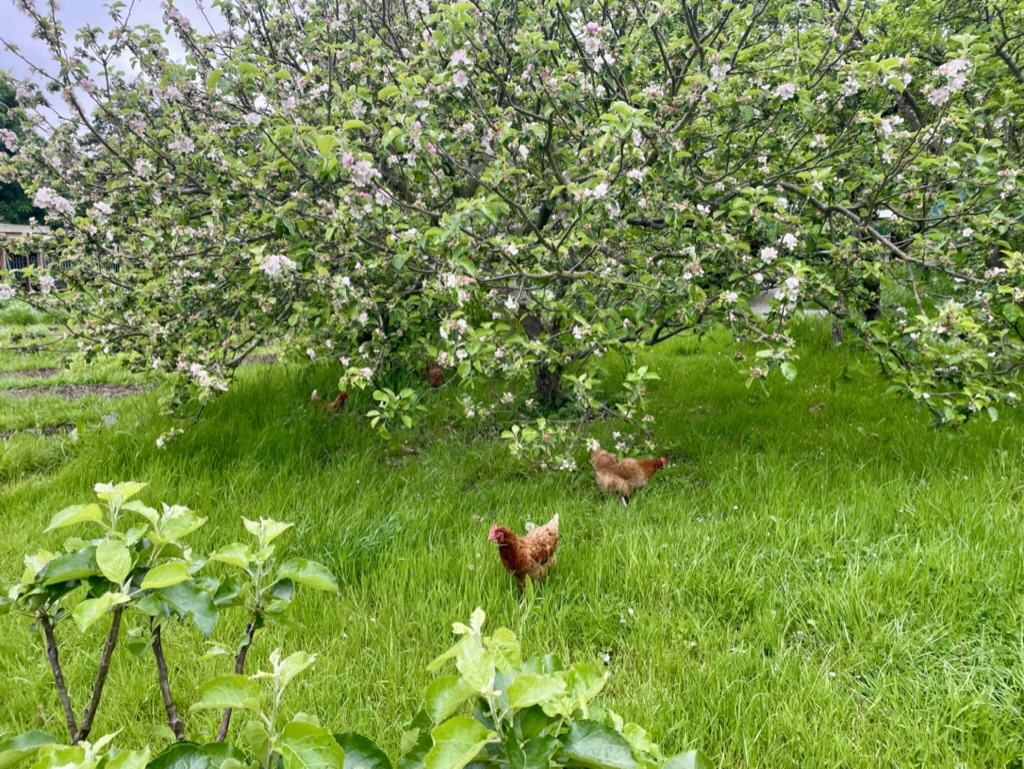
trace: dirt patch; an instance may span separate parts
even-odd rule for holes
[[[0,441],[6,441],[16,435],[22,434],[29,435],[37,435],[46,437],[63,434],[70,434],[75,428],[75,424],[66,423],[64,424],[52,425],[39,428],[28,428],[20,430],[4,431],[0,431]]]
[[[46,386],[5,390],[0,390],[0,397],[4,396],[14,398],[30,398],[40,396],[55,396],[70,400],[75,400],[88,395],[98,395],[102,397],[118,397],[140,393],[150,388],[141,385],[80,384],[79,384],[67,384],[47,387]]]
[[[0,378],[10,377],[11,378],[44,378],[56,375],[62,370],[57,368],[40,368],[38,369],[32,369],[13,371],[0,371]]]
[[[278,361],[278,356],[275,354],[262,354],[258,355],[253,355],[248,357],[243,360],[243,364],[264,363],[274,363]]]

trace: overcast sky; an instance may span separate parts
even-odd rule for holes
[[[33,63],[49,67],[53,64],[44,45],[31,37],[32,23],[16,6],[14,0],[0,0],[0,39],[15,43],[20,49],[22,54]],[[61,0],[59,16],[71,41],[75,31],[88,24],[108,29],[113,26],[105,6],[112,0]],[[132,8],[129,18],[132,24],[149,24],[162,31],[164,26],[159,0],[123,0],[127,8]],[[7,70],[18,78],[31,74],[26,64],[0,45],[0,70]],[[176,0],[175,4],[185,16],[192,20],[198,30],[207,31],[207,26],[193,0]],[[167,43],[173,59],[181,50],[176,41],[172,40]],[[44,7],[45,0],[36,0],[38,7]],[[207,7],[207,15],[215,15],[216,11]]]

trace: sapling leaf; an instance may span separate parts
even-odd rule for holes
[[[74,552],[59,556],[48,563],[38,575],[44,586],[84,579],[99,574],[99,568],[96,562],[96,546],[88,546]]]
[[[210,560],[221,562],[243,569],[248,569],[251,561],[252,555],[248,547],[240,543],[232,543],[222,548],[210,555]]]
[[[572,723],[559,753],[573,762],[594,769],[637,769],[639,765],[628,742],[615,730],[603,723],[589,720],[583,720]]]
[[[24,760],[32,757],[41,748],[46,745],[56,744],[56,740],[50,735],[38,730],[30,730],[9,739],[0,741],[0,769],[9,769]]]
[[[56,514],[51,520],[49,526],[45,529],[44,533],[76,524],[86,522],[103,522],[103,514],[99,505],[95,503],[89,503],[67,507]]]
[[[281,754],[284,769],[343,769],[345,758],[344,752],[329,732],[321,727],[309,723],[292,721],[286,725],[282,733],[276,740],[275,747]]]
[[[191,707],[192,710],[209,709],[245,709],[256,710],[260,708],[259,689],[257,683],[244,676],[231,674],[217,677],[206,682],[200,687],[196,700]]]
[[[127,546],[122,541],[111,539],[105,539],[97,545],[96,556],[97,565],[105,578],[117,585],[123,585],[132,567],[132,556]]]
[[[180,562],[171,562],[155,566],[147,572],[140,586],[143,590],[162,588],[188,580],[191,576],[185,564]]]
[[[338,586],[334,577],[327,569],[317,562],[299,558],[295,558],[283,563],[277,573],[277,579],[289,579],[296,583],[315,589],[338,593]]]
[[[426,769],[462,769],[477,757],[486,744],[494,737],[495,733],[473,719],[461,715],[450,719],[431,731],[433,746],[424,759]]]
[[[564,694],[566,690],[565,682],[555,677],[532,673],[521,673],[514,681],[508,689],[509,703],[515,709],[522,709],[532,705],[546,703]]]
[[[451,675],[440,677],[431,682],[426,691],[425,699],[426,709],[431,719],[435,724],[439,724],[443,721],[471,697],[477,693],[477,689],[467,683],[461,676]]]
[[[114,606],[131,601],[129,596],[123,593],[110,593],[104,594],[97,598],[84,600],[77,605],[72,613],[73,617],[81,632],[85,632],[108,612]]]
[[[496,667],[503,672],[512,673],[519,670],[521,666],[521,647],[515,634],[507,628],[501,627],[485,640],[486,644],[493,654]]]
[[[371,740],[353,731],[334,735],[335,739],[345,753],[345,769],[392,769],[392,765],[386,754]]]

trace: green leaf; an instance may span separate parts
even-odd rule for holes
[[[241,733],[240,744],[248,749],[251,754],[259,756],[266,756],[270,743],[270,737],[265,725],[261,721],[251,720],[246,723]]]
[[[132,556],[126,545],[118,540],[105,539],[97,546],[96,557],[97,565],[104,576],[111,582],[118,585],[123,585],[132,567]]]
[[[356,119],[350,119],[344,121],[342,125],[342,130],[352,130],[360,128],[364,128],[366,125],[364,121]]]
[[[95,599],[87,599],[78,604],[72,613],[73,617],[81,632],[85,632],[108,612],[113,606],[129,602],[130,597],[122,593],[112,593],[108,592]]]
[[[208,709],[260,709],[259,690],[256,682],[244,676],[232,674],[216,677],[203,684],[198,691],[196,702],[191,706],[191,710]]]
[[[460,676],[450,675],[440,677],[431,682],[426,691],[425,699],[426,709],[431,719],[435,724],[439,724],[443,721],[469,698],[478,692]]]
[[[289,579],[296,583],[301,584],[314,589],[332,592],[338,592],[338,585],[333,575],[323,566],[317,562],[304,559],[296,558],[288,561],[281,566],[277,575],[277,579]]]
[[[321,155],[327,156],[333,154],[333,150],[338,144],[338,140],[332,135],[326,134],[318,137],[316,141],[318,150]]]
[[[560,696],[566,692],[566,685],[564,681],[555,677],[532,673],[523,673],[514,680],[508,690],[509,702],[512,707],[518,710],[537,704],[547,702]]]
[[[95,484],[94,489],[98,498],[105,500],[114,500],[117,504],[121,504],[137,494],[149,484],[129,481],[113,485],[106,483],[99,483]]]
[[[32,756],[43,746],[57,743],[53,737],[39,730],[30,730],[7,740],[0,741],[0,769],[7,769]]]
[[[462,769],[477,757],[483,748],[495,734],[473,719],[461,715],[450,719],[430,732],[434,744],[425,757],[425,769]]]
[[[372,740],[353,732],[348,732],[334,735],[335,740],[344,751],[345,759],[344,769],[392,769],[391,763],[387,756]]]
[[[148,571],[141,584],[142,590],[164,588],[187,580],[191,577],[185,564],[178,562],[171,562],[156,566]]]
[[[275,662],[275,671],[278,677],[280,687],[283,689],[293,680],[295,676],[309,668],[314,664],[316,655],[312,655],[304,651],[297,651],[290,655],[278,665]]]
[[[233,543],[224,547],[210,555],[210,559],[216,561],[224,563],[244,569],[248,569],[252,555],[248,547],[240,543]]]
[[[147,745],[142,751],[128,750],[122,751],[115,757],[106,762],[104,769],[145,769],[150,759],[151,755],[150,750]]]
[[[456,667],[468,684],[478,692],[482,692],[490,687],[493,680],[495,669],[493,658],[476,641],[462,645],[456,659]]]
[[[526,742],[520,747],[514,739],[510,739],[506,744],[510,769],[549,769],[551,762],[551,758],[558,745],[558,740],[555,736],[536,737]]]
[[[190,742],[179,742],[171,745],[154,758],[148,765],[147,769],[216,769],[229,759],[245,761],[245,756],[239,749],[228,743],[212,743],[201,745]]]
[[[379,99],[386,99],[391,97],[400,93],[400,89],[394,85],[388,85],[383,88],[379,91],[377,95]]]
[[[50,585],[65,582],[84,579],[99,574],[99,568],[96,562],[96,547],[88,546],[77,551],[63,555],[49,562],[42,570],[39,575],[44,585]]]
[[[588,720],[573,722],[561,750],[560,754],[574,762],[593,769],[638,769],[638,763],[634,756],[630,745],[620,734],[604,723]]]
[[[212,595],[192,579],[159,589],[156,594],[167,603],[179,616],[191,616],[196,625],[205,637],[209,637],[214,631],[219,614]]]
[[[678,755],[669,759],[663,764],[662,769],[715,769],[714,765],[708,757],[700,750],[694,750],[683,754]]]
[[[780,366],[780,370],[782,374],[788,381],[792,381],[796,378],[797,372],[796,368],[789,361],[783,361]]]
[[[49,525],[44,531],[44,533],[79,523],[88,522],[103,522],[103,514],[100,507],[96,502],[87,504],[70,506],[62,510],[53,517]]]
[[[507,628],[500,627],[487,640],[488,648],[493,652],[496,669],[510,674],[521,669],[521,647],[515,634]]]
[[[284,769],[342,769],[345,761],[345,753],[330,733],[321,727],[305,722],[292,721],[286,725],[275,746],[282,756]]]
[[[292,527],[292,523],[283,523],[268,519],[261,518],[259,522],[251,521],[243,517],[243,523],[247,531],[259,540],[262,546],[266,546],[287,530]]]
[[[223,70],[215,69],[207,76],[206,85],[207,90],[212,90],[216,88],[224,74]]]

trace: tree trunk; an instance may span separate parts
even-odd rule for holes
[[[535,380],[538,404],[543,408],[554,409],[559,405],[562,397],[562,389],[561,385],[562,367],[557,365],[550,367],[546,364],[539,364]]]

